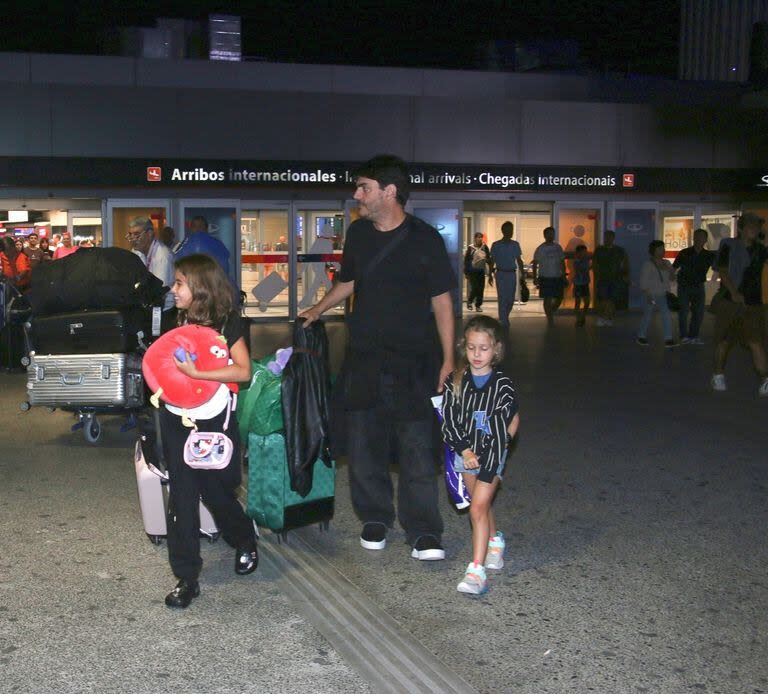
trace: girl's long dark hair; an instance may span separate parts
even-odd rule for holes
[[[462,391],[462,380],[468,365],[468,361],[466,357],[466,340],[468,332],[479,332],[489,334],[494,345],[494,356],[492,360],[492,365],[496,365],[503,359],[504,347],[502,339],[503,329],[498,321],[488,316],[482,315],[471,318],[464,327],[463,335],[457,347],[458,357],[455,369],[453,373],[453,395],[457,401],[461,401]]]
[[[226,274],[216,260],[205,254],[193,254],[175,262],[174,266],[185,278],[193,297],[189,308],[179,311],[178,324],[188,323],[209,326],[217,330],[221,329],[233,307],[232,287]]]

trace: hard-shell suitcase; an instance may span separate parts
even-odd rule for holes
[[[145,531],[149,539],[155,544],[161,544],[163,538],[167,536],[168,474],[153,463],[154,456],[148,451],[145,457],[145,448],[153,444],[146,436],[142,436],[136,441],[134,461],[136,473],[139,502]],[[200,533],[212,542],[218,538],[219,532],[213,517],[201,499],[200,506]]]
[[[134,354],[40,355],[32,352],[27,370],[27,386],[28,400],[31,406],[113,408],[130,409],[144,406],[144,389],[140,355]]]
[[[35,354],[73,354],[106,353],[124,353],[136,351],[140,345],[148,343],[152,335],[152,310],[139,307],[116,310],[90,310],[35,317],[30,321],[30,340]]]
[[[248,473],[247,514],[259,525],[280,533],[284,538],[288,530],[318,522],[326,529],[334,513],[335,477],[335,461],[328,467],[320,458],[315,462],[313,474],[313,486],[305,498],[291,489],[285,446],[285,439],[283,433],[274,433],[264,436],[249,432],[248,439]]]

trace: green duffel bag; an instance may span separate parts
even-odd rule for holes
[[[284,430],[281,400],[281,376],[273,374],[267,367],[268,363],[274,359],[274,355],[270,355],[258,361],[252,361],[252,375],[248,388],[241,389],[238,395],[237,410],[237,416],[242,440],[245,441],[250,432],[265,435]]]
[[[334,513],[335,477],[335,462],[330,468],[319,458],[314,464],[312,488],[306,497],[302,497],[291,489],[287,461],[284,437],[282,433],[273,433],[265,436],[250,432],[248,436],[248,472],[247,513],[259,526],[268,528],[285,536],[288,530],[316,523],[326,528]]]

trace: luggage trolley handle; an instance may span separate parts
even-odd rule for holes
[[[83,374],[77,374],[65,373],[61,375],[61,381],[63,385],[73,386],[77,385],[81,385],[83,382]]]

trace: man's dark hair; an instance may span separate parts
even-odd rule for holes
[[[207,219],[203,216],[199,215],[192,218],[191,223],[198,222],[202,222],[203,226],[206,231],[208,230],[208,223]]]
[[[551,226],[547,226],[549,227],[544,228],[543,233],[545,237],[546,235],[551,234],[554,238],[555,232],[555,228]]]
[[[410,193],[410,179],[406,163],[399,157],[392,155],[378,155],[360,166],[353,173],[353,178],[363,177],[377,181],[380,187],[384,188],[391,184],[396,186],[396,198],[399,204],[403,206],[407,203]]]
[[[514,224],[510,221],[505,221],[501,226],[501,231],[504,236],[512,236],[514,232]]]
[[[578,244],[580,245],[576,246],[575,251],[578,252],[583,250],[586,251],[587,249],[586,245],[582,244]]]
[[[649,243],[648,249],[649,255],[653,255],[655,251],[656,248],[660,247],[664,247],[664,242],[660,240],[657,239]]]
[[[609,235],[615,238],[616,235],[614,230],[610,229],[606,229],[604,232],[604,238]]]
[[[707,236],[708,236],[708,232],[704,229],[702,228],[698,228],[694,230],[693,235],[695,238],[696,234],[703,234]]]
[[[474,235],[475,240],[478,236],[482,238],[483,236],[483,232],[475,232]]]

